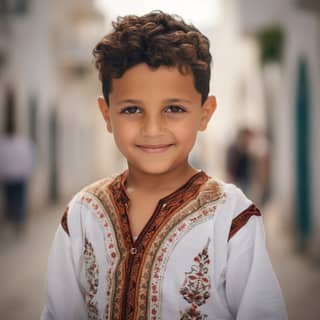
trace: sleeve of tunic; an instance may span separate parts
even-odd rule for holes
[[[81,251],[83,240],[81,226],[81,204],[75,203],[65,211],[65,212],[55,235],[48,262],[48,268],[46,282],[46,290],[45,305],[41,316],[41,320],[59,320],[64,319],[73,320],[78,320],[87,319],[87,313],[85,301],[83,293],[84,291],[80,281],[81,275],[82,255]]]
[[[266,248],[263,224],[261,216],[252,216],[247,222],[229,241],[228,256],[228,260],[225,277],[226,291],[226,297],[231,312],[236,320],[280,320],[287,319],[285,306],[279,284],[272,267]]]

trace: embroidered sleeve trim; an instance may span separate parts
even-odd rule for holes
[[[61,219],[61,225],[65,232],[69,235],[70,235],[68,227],[68,220],[67,220],[69,208],[67,207],[65,210]]]
[[[251,216],[261,216],[261,213],[257,207],[253,204],[246,209],[242,212],[236,217],[232,220],[232,222],[229,234],[228,241],[247,223]]]

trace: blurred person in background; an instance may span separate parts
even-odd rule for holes
[[[31,141],[25,137],[18,135],[16,130],[15,111],[15,107],[11,99],[8,99],[5,112],[5,128],[4,133],[0,138],[0,183],[3,190],[4,210],[4,219],[11,224],[12,223],[17,233],[21,233],[24,229],[26,217],[27,203],[27,187],[28,181],[32,173],[33,161],[33,145]]]
[[[252,177],[250,193],[259,205],[265,205],[269,200],[271,195],[270,174],[270,145],[269,141],[266,136],[262,131],[253,131],[253,132],[250,144],[250,149],[253,160],[252,167]]]
[[[249,193],[250,185],[252,181],[252,169],[254,160],[253,155],[250,148],[250,144],[253,133],[249,128],[244,128],[239,129],[236,135],[235,139],[230,145],[227,150],[226,162],[227,174],[227,180],[235,183],[239,187],[246,193]]]
[[[270,194],[269,171],[269,144],[267,139],[263,133],[243,126],[237,133],[235,140],[230,145],[227,150],[226,162],[227,172],[227,180],[228,180],[234,183],[260,205],[264,205],[269,198]]]

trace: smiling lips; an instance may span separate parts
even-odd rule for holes
[[[148,153],[159,153],[167,151],[173,144],[160,144],[156,145],[137,145],[138,148],[142,151]]]

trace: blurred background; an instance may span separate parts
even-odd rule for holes
[[[5,319],[38,319],[43,305],[44,285],[47,258],[54,233],[67,203],[74,193],[84,186],[98,179],[123,170],[126,164],[116,149],[97,108],[96,99],[101,92],[91,53],[94,46],[110,29],[111,23],[118,15],[146,13],[154,9],[179,14],[188,22],[192,22],[210,38],[213,63],[211,93],[217,97],[218,108],[207,131],[200,135],[191,157],[193,164],[204,169],[212,176],[238,184],[262,209],[266,226],[266,237],[273,264],[280,281],[289,312],[289,319],[320,320],[320,129],[320,2],[316,0],[216,0],[183,1],[155,0],[146,1],[112,0],[0,0],[0,260],[0,318]]]

